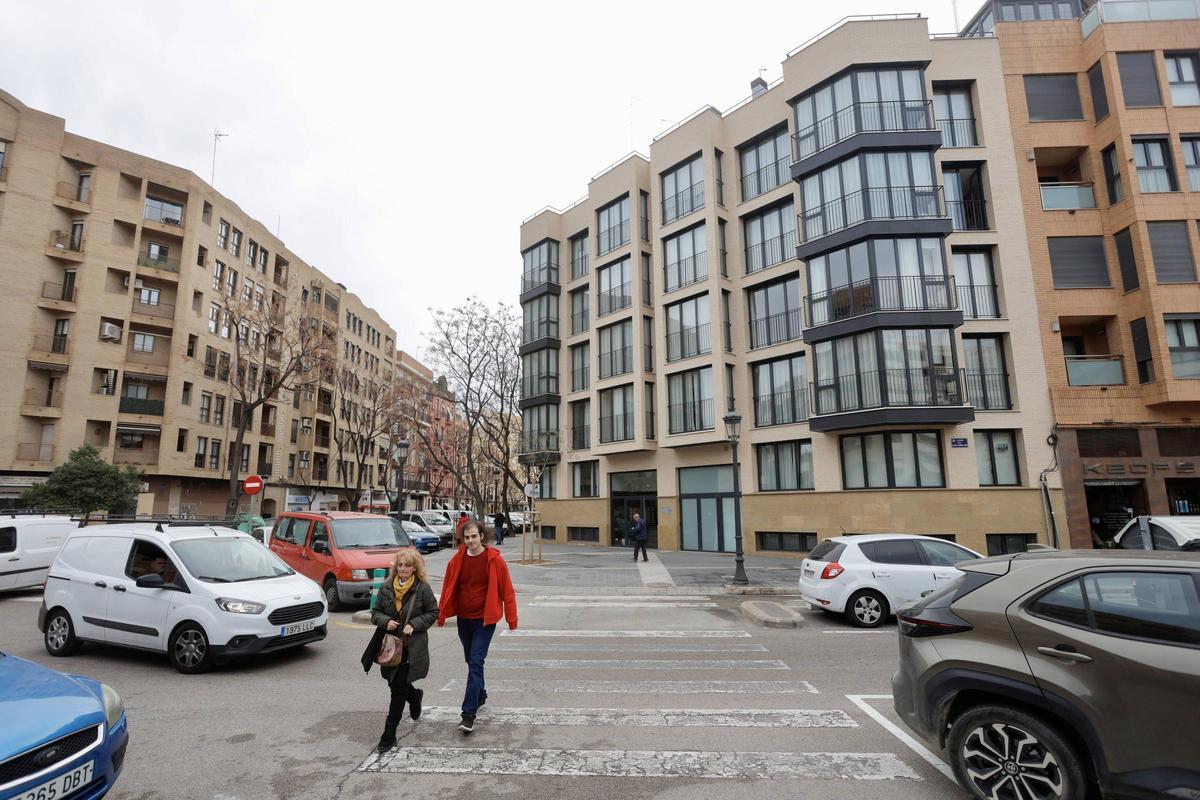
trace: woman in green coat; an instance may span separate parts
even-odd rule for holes
[[[430,662],[427,630],[436,623],[438,615],[437,601],[427,578],[422,557],[413,549],[404,549],[397,552],[389,575],[379,590],[372,611],[372,621],[380,631],[398,636],[405,641],[403,662],[396,667],[381,667],[382,676],[390,685],[391,697],[383,734],[378,744],[378,750],[383,753],[395,745],[397,728],[407,700],[411,719],[416,720],[420,717],[423,692],[412,685],[427,676]]]

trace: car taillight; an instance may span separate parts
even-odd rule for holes
[[[836,578],[846,570],[837,562],[829,562],[824,568],[820,577],[823,580],[828,580]]]
[[[966,632],[972,630],[972,626],[966,621],[954,614],[946,607],[941,608],[909,609],[909,613],[900,612],[896,615],[901,635],[918,638],[945,635]]]

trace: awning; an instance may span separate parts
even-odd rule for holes
[[[140,380],[152,382],[161,382],[165,383],[167,380],[167,376],[153,374],[134,372],[136,371],[126,370],[124,374],[128,378],[134,378]]]
[[[115,429],[120,432],[161,435],[161,426],[132,423],[118,422]]]
[[[29,368],[57,372],[66,372],[69,370],[67,365],[38,361],[30,359],[28,363]]]

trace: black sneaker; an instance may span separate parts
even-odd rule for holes
[[[391,749],[395,746],[396,742],[395,736],[391,736],[383,735],[379,741],[377,747],[377,751],[380,753],[384,753]]]
[[[474,731],[475,717],[476,716],[464,713],[462,715],[461,721],[457,727],[457,730],[468,734]]]
[[[478,708],[482,708],[486,704],[488,696],[486,692],[482,692],[479,699]]]
[[[423,690],[413,688],[410,692],[408,699],[410,718],[414,721],[419,720],[422,712],[422,708]]]

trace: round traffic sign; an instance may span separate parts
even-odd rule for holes
[[[260,493],[264,487],[264,481],[259,475],[250,475],[243,482],[243,493],[250,495],[254,495]]]

